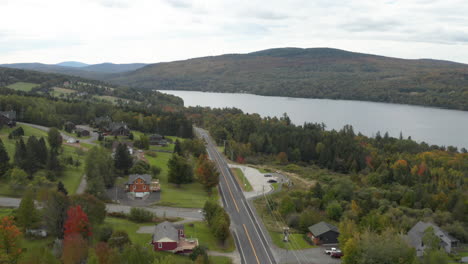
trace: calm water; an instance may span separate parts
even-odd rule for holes
[[[398,137],[401,131],[404,137],[410,136],[415,140],[440,145],[450,145],[468,148],[468,112],[406,105],[340,100],[292,98],[284,97],[274,97],[245,94],[199,92],[181,91],[160,91],[181,97],[184,101],[186,106],[206,106],[218,108],[229,107],[236,107],[248,113],[257,113],[263,116],[275,116],[279,117],[286,113],[296,125],[306,122],[323,122],[327,129],[341,129],[344,125],[349,124],[353,126],[355,131],[373,137],[379,130],[383,134],[388,131],[391,136]]]

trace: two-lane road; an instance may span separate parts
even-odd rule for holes
[[[207,151],[211,159],[217,164],[220,174],[219,186],[224,206],[231,219],[231,227],[241,258],[242,263],[249,264],[275,264],[277,263],[268,242],[267,238],[260,227],[261,223],[254,215],[250,206],[246,200],[241,190],[230,171],[226,161],[221,154],[217,150],[215,145],[206,131],[196,127],[197,134],[206,141],[206,145]]]

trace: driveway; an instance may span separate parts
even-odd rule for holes
[[[254,191],[247,192],[243,192],[245,197],[248,199],[259,196],[263,195],[263,193],[268,193],[274,190],[271,184],[267,181],[273,178],[271,177],[265,177],[263,173],[259,172],[257,169],[250,167],[241,165],[233,164],[229,164],[229,168],[237,168],[241,169],[244,175],[247,179],[251,185]]]
[[[277,248],[276,251],[279,258],[279,263],[285,264],[302,263],[328,264],[334,264],[341,263],[341,260],[332,258],[324,253],[325,247],[318,247],[309,249],[289,251],[284,249]]]
[[[106,190],[108,197],[116,203],[120,204],[125,205],[140,207],[145,207],[150,206],[156,202],[160,200],[161,193],[159,192],[153,192],[149,194],[149,196],[139,200],[137,199],[133,199],[129,198],[127,194],[123,188],[119,186],[114,187]]]

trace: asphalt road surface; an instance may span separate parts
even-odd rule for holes
[[[276,264],[276,261],[266,236],[260,226],[262,223],[254,215],[241,190],[230,171],[226,161],[218,152],[215,145],[206,131],[196,127],[197,134],[206,141],[206,145],[207,151],[211,159],[217,164],[220,174],[220,180],[219,184],[220,192],[225,209],[230,216],[231,220],[231,229],[233,232],[234,238],[241,257],[241,262],[247,264]]]

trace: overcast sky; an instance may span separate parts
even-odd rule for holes
[[[0,0],[0,63],[31,62],[56,63],[63,61],[74,60],[89,63],[114,62],[119,63],[168,61],[228,53],[245,53],[264,49],[282,47],[329,47],[374,54],[405,58],[434,58],[468,63],[468,0],[315,0],[211,0],[199,1],[175,0]]]

